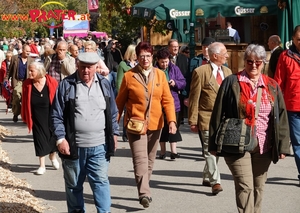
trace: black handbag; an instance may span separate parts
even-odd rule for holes
[[[216,138],[215,142],[217,145],[217,153],[221,153],[221,152],[237,154],[239,153],[243,153],[246,151],[252,152],[257,146],[258,144],[256,133],[256,125],[253,126],[253,128],[245,123],[245,119],[231,118],[227,118],[220,124],[216,134]],[[258,88],[257,100],[256,104],[255,113],[255,120],[257,120],[258,114],[260,108],[261,96],[262,89]]]

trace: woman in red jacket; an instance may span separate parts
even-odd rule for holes
[[[7,51],[6,55],[6,59],[2,62],[0,70],[0,87],[1,95],[3,95],[2,93],[3,87],[2,89],[4,81],[7,80],[6,77],[7,73],[13,53],[11,51]],[[6,98],[5,96],[4,98]]]
[[[58,85],[57,81],[53,78],[46,74],[46,71],[43,64],[39,62],[32,62],[29,66],[29,78],[23,82],[22,93],[22,106],[21,110],[22,120],[28,125],[29,133],[32,129],[36,156],[39,156],[40,166],[36,173],[36,174],[40,175],[44,174],[46,170],[45,165],[45,155],[49,155],[52,165],[55,169],[59,169],[59,163],[56,157],[56,142],[51,132],[49,127],[50,121],[50,108]]]

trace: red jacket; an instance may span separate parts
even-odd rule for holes
[[[3,82],[6,76],[7,72],[7,59],[6,59],[2,62],[0,72],[0,83],[4,83]]]
[[[300,86],[299,82],[300,78],[300,63],[299,63],[294,59],[287,55],[287,50],[285,50],[280,56],[277,65],[275,74],[274,79],[279,85],[283,93],[284,98],[286,106],[286,109],[289,111],[300,112]]]
[[[33,83],[32,85],[32,79],[27,79],[23,82],[22,91],[22,97],[21,114],[23,122],[24,122],[27,124],[29,131],[30,132],[31,132],[33,124],[31,110],[31,95]],[[58,84],[57,80],[48,75],[46,75],[46,84],[48,88],[49,92],[50,104],[51,105],[55,95]]]

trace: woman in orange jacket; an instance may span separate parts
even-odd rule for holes
[[[148,42],[140,42],[135,49],[139,64],[125,73],[122,81],[118,95],[116,99],[117,105],[119,112],[119,121],[124,108],[126,106],[126,113],[124,117],[125,124],[132,117],[136,117],[148,121],[148,127],[145,135],[135,134],[127,132],[128,139],[132,153],[134,172],[138,191],[139,201],[144,208],[148,208],[152,200],[150,192],[149,182],[152,172],[161,130],[164,124],[164,117],[162,111],[163,107],[169,126],[169,131],[172,135],[176,133],[176,121],[174,101],[169,88],[169,84],[163,71],[160,70],[152,66],[153,56],[153,48]]]
[[[43,64],[38,62],[32,62],[29,66],[29,78],[23,82],[22,91],[22,106],[21,110],[22,120],[28,125],[29,133],[32,129],[36,156],[39,156],[40,166],[36,173],[38,175],[44,174],[46,170],[45,165],[45,155],[49,155],[52,165],[55,169],[59,169],[59,163],[56,157],[56,142],[54,136],[53,138],[49,127],[50,121],[50,108],[58,85],[57,81],[53,78],[46,74],[46,71]]]

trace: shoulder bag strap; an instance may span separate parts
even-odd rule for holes
[[[151,93],[150,95],[148,107],[146,115],[146,118],[147,124],[150,120],[150,112],[152,100],[152,97],[154,89],[155,74],[154,67],[152,70],[153,73],[152,78],[152,84]]]
[[[262,89],[263,88],[259,87],[257,93],[256,107],[255,110],[255,120],[257,120],[258,116],[258,115],[260,108],[262,93]]]

